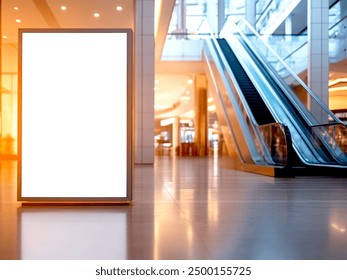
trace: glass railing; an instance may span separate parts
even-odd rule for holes
[[[307,35],[285,36],[275,36],[273,35],[268,37],[264,36],[264,38],[272,48],[291,68],[296,73],[300,73],[308,68],[307,54],[308,50]],[[347,58],[347,16],[331,25],[329,32],[329,63],[337,63]],[[273,66],[282,77],[285,77],[286,71],[280,64],[273,64]],[[268,59],[270,61],[276,60],[271,57],[270,53]],[[296,42],[294,44],[290,43],[292,39]]]
[[[289,6],[295,2],[300,2],[302,1],[282,0],[258,0],[257,3],[257,12],[259,15],[256,22],[256,30],[261,34],[265,34],[267,29],[268,30],[271,26],[278,18],[284,21],[286,17],[282,17],[283,14],[287,14],[294,9]],[[330,28],[341,20],[341,6],[340,1],[335,2],[329,9],[329,28]],[[295,4],[294,8],[297,6]]]
[[[269,36],[265,35],[261,35],[262,39],[268,43],[275,52],[277,54],[288,64],[295,73],[300,73],[306,69],[307,69],[307,35],[273,35]],[[266,55],[267,59],[277,71],[281,76],[285,78],[286,72],[282,65],[278,62],[277,58],[273,56],[273,53],[269,51],[263,45],[258,47],[264,47],[263,53]],[[251,34],[247,34],[250,41],[256,44],[258,39],[257,36]]]
[[[341,20],[341,1],[338,1],[332,5],[329,9],[329,29],[331,28]]]
[[[329,32],[329,58],[331,63],[334,63],[339,62],[346,58],[347,58],[347,51],[346,53],[347,45],[347,16],[342,19],[334,24],[330,29]]]
[[[298,35],[277,35],[273,34],[269,35],[262,35],[264,39],[283,60],[293,69],[295,73],[300,73],[307,69],[308,65],[307,56],[308,47],[307,42],[307,34],[305,33]],[[339,1],[329,8],[329,59],[331,63],[339,62],[347,57],[347,53],[345,50],[347,47],[347,21],[346,17],[341,18],[341,12],[340,1]],[[276,1],[272,1],[269,5],[260,19],[264,18],[269,11],[269,10],[273,9]],[[281,65],[273,65],[273,66],[283,78],[286,69],[281,69]],[[262,25],[257,24],[258,31],[262,27],[260,26],[268,24],[264,19]],[[270,54],[267,61],[271,62],[273,60]],[[284,74],[280,72],[284,70]]]
[[[260,125],[259,129],[267,146],[267,149],[270,151],[272,160],[278,164],[284,164],[289,165],[288,158],[289,154],[288,151],[291,145],[290,139],[290,135],[289,131],[287,127],[281,124],[277,123],[272,123],[274,124]]]
[[[329,125],[321,125],[312,127],[313,134],[321,140],[324,139],[324,142],[328,144],[334,155],[337,160],[342,163],[346,163],[347,157],[347,130],[345,125],[340,123],[333,123]]]
[[[259,18],[256,24],[256,29],[262,34],[272,34],[278,27],[288,16],[302,0],[273,0],[268,4],[267,8]]]
[[[265,66],[269,68],[269,72],[277,82],[279,86],[288,99],[298,111],[307,124],[311,128],[314,137],[318,137],[324,146],[328,149],[338,162],[343,163],[347,163],[347,154],[338,144],[339,142],[334,137],[338,134],[334,133],[337,129],[343,135],[347,134],[346,124],[340,121],[328,108],[307,86],[283,60],[255,30],[246,20],[241,20],[236,24],[229,18],[223,30],[242,36],[243,40],[250,46],[258,58]],[[279,76],[270,63],[265,62],[271,53],[271,63],[277,65],[281,65],[282,75],[284,71],[286,79],[279,79]],[[296,84],[296,91],[301,93],[300,99],[291,88],[293,84]]]
[[[256,22],[258,22],[266,12],[267,10],[270,6],[272,2],[272,0],[257,0],[256,3],[256,11],[257,17]]]
[[[161,58],[162,61],[202,61],[202,56],[201,56],[204,43],[204,40],[210,38],[210,29],[208,24],[204,16],[189,16],[188,19],[187,25],[190,28],[186,30],[177,30],[170,32],[167,34]]]
[[[162,61],[202,61],[202,56],[201,56],[204,43],[203,37],[199,34],[200,35],[184,33],[177,34],[167,34],[171,37],[167,37],[161,58]],[[188,38],[186,39],[180,39],[182,38]]]

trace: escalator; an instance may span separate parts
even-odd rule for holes
[[[225,39],[216,39],[225,57],[235,76],[237,82],[240,87],[243,94],[252,112],[257,124],[261,125],[268,124],[276,122],[266,106],[263,100],[260,96],[240,63],[236,57],[234,53]]]
[[[207,40],[204,50],[204,57],[208,70],[209,79],[214,85],[214,95],[220,101],[218,107],[218,116],[221,121],[223,134],[228,134],[226,144],[232,146],[234,151],[233,156],[237,155],[241,162],[241,166],[248,165],[266,166],[274,169],[274,176],[290,176],[294,174],[308,174],[312,172],[338,173],[347,168],[347,158],[346,151],[339,146],[336,140],[336,132],[340,131],[347,132],[346,125],[335,118],[331,112],[326,111],[330,118],[329,122],[318,122],[312,114],[306,110],[299,100],[291,91],[290,87],[286,85],[264,59],[255,51],[253,46],[240,36],[229,33],[228,38]],[[251,171],[246,168],[239,168],[244,170]],[[245,161],[244,157],[252,160]],[[248,149],[245,153],[245,145]],[[325,110],[324,106],[319,105]]]

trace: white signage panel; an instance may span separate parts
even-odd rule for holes
[[[127,201],[131,199],[131,70],[131,30],[125,30],[45,29],[41,30],[21,29],[20,35],[19,112],[19,149],[20,158],[18,183],[19,187],[18,196],[19,200],[99,200],[114,200]]]

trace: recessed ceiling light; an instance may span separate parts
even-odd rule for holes
[[[188,85],[189,84],[193,84],[193,80],[192,79],[188,79],[190,80],[187,80]]]
[[[65,6],[61,6],[61,10],[63,10],[63,11],[67,10],[67,7]]]
[[[118,11],[122,11],[123,10],[122,6],[117,6],[116,9]]]
[[[97,18],[101,17],[100,16],[100,14],[98,13],[94,13],[94,17]]]
[[[5,35],[3,35],[3,39],[7,39],[8,37]]]
[[[13,9],[18,11],[20,9],[17,7],[13,7],[15,8]]]
[[[17,24],[18,23],[21,23],[21,20],[20,19],[16,19]]]
[[[181,96],[180,95],[179,100],[184,101],[189,101],[190,99],[190,97],[188,96],[183,96],[185,95]]]

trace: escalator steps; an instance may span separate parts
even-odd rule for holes
[[[219,44],[231,69],[244,96],[252,112],[255,119],[259,125],[267,124],[275,122],[274,118],[269,111],[263,100],[256,89],[238,60],[225,39],[218,39]]]

